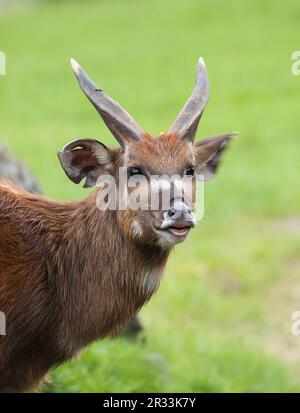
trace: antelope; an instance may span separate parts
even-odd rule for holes
[[[234,133],[217,136],[194,143],[197,127],[208,100],[209,86],[204,60],[200,58],[197,67],[196,83],[193,92],[168,132],[153,136],[143,131],[129,114],[117,103],[94,84],[75,60],[71,60],[72,67],[81,88],[121,146],[117,148],[109,148],[95,139],[79,139],[67,144],[58,154],[60,163],[68,178],[78,185],[84,179],[84,187],[97,187],[86,199],[70,202],[54,201],[44,196],[27,192],[7,180],[0,180],[0,309],[6,317],[6,335],[0,336],[0,392],[28,392],[38,386],[50,369],[75,356],[80,350],[97,339],[116,334],[127,322],[132,319],[158,288],[170,253],[174,246],[184,240],[195,223],[194,199],[172,198],[168,209],[161,206],[154,211],[150,208],[130,209],[100,209],[96,199],[105,189],[96,183],[103,176],[112,176],[120,190],[130,195],[133,189],[127,184],[120,188],[119,169],[124,167],[130,178],[144,177],[147,182],[153,174],[169,176],[173,174],[192,177],[194,189],[196,173],[209,180],[215,173],[221,157]]]

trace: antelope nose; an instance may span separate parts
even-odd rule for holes
[[[189,207],[181,200],[177,200],[172,203],[172,204],[170,209],[164,213],[164,218],[167,219],[171,220],[175,222],[177,221],[186,222],[194,222],[194,215],[190,207]]]

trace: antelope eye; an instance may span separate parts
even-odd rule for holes
[[[143,175],[143,173],[141,169],[142,168],[136,167],[132,167],[128,168],[128,176],[130,177],[138,175]]]
[[[191,166],[187,168],[185,172],[187,174],[185,175],[193,176],[195,172],[195,167],[193,166]]]

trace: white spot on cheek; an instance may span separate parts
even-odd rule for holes
[[[143,236],[143,231],[141,226],[138,221],[134,221],[131,225],[131,231],[134,237],[135,236],[137,238],[141,238],[142,234]]]

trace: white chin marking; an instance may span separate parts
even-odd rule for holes
[[[158,245],[163,248],[169,248],[183,241],[188,233],[188,231],[187,231],[184,236],[181,232],[180,235],[175,233],[168,230],[157,230],[158,240]]]

